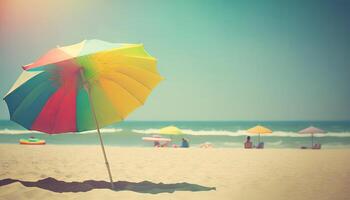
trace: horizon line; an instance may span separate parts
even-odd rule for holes
[[[323,120],[317,119],[305,119],[281,120],[198,120],[195,119],[191,120],[124,120],[120,122],[350,122],[350,119],[327,119]],[[0,121],[11,121],[13,120],[7,119],[0,119]]]

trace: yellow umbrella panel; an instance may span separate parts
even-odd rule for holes
[[[183,134],[183,132],[178,128],[174,126],[168,126],[166,127],[165,127],[161,129],[160,129],[158,133],[160,134],[175,135]]]

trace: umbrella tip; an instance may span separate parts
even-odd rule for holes
[[[22,69],[25,70],[29,69],[28,68],[28,66],[32,65],[34,63],[29,63],[31,64],[23,65],[22,64]]]

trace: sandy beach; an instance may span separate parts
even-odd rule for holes
[[[106,147],[115,183],[120,180],[119,191],[113,191],[109,189],[108,178],[101,151],[99,146],[62,146],[56,145],[36,146],[0,145],[0,156],[0,199],[127,199],[348,199],[350,194],[348,188],[350,184],[350,150],[317,150],[281,149],[248,150],[240,149],[203,149],[195,148],[185,149],[163,148],[132,148]],[[103,181],[105,188],[87,187],[82,182],[89,181]],[[57,192],[63,187],[66,191]],[[69,185],[73,181],[78,184]],[[159,185],[160,181],[166,185]],[[25,186],[20,181],[24,182]]]

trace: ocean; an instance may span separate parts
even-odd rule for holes
[[[203,143],[208,142],[212,143],[214,147],[227,148],[242,148],[245,139],[247,135],[246,130],[258,124],[265,126],[273,130],[273,134],[262,135],[261,139],[265,142],[265,148],[300,148],[300,146],[311,146],[311,139],[310,135],[304,135],[296,133],[300,130],[312,125],[327,131],[325,134],[316,134],[314,139],[316,143],[321,143],[323,148],[331,149],[336,148],[350,148],[350,121],[127,121],[111,126],[102,129],[105,145],[127,147],[125,146],[142,147],[152,147],[152,143],[144,141],[140,138],[154,134],[161,128],[172,125],[182,129],[184,134],[170,137],[174,144],[180,144],[182,136],[190,141],[190,146],[195,147]],[[25,129],[13,122],[6,120],[0,120],[0,143],[18,144],[20,138],[26,138],[33,136],[46,140],[47,144],[62,145],[99,145],[98,136],[95,131],[91,131],[79,133],[72,133],[52,135],[29,131]],[[257,141],[257,135],[252,135],[253,142]]]

